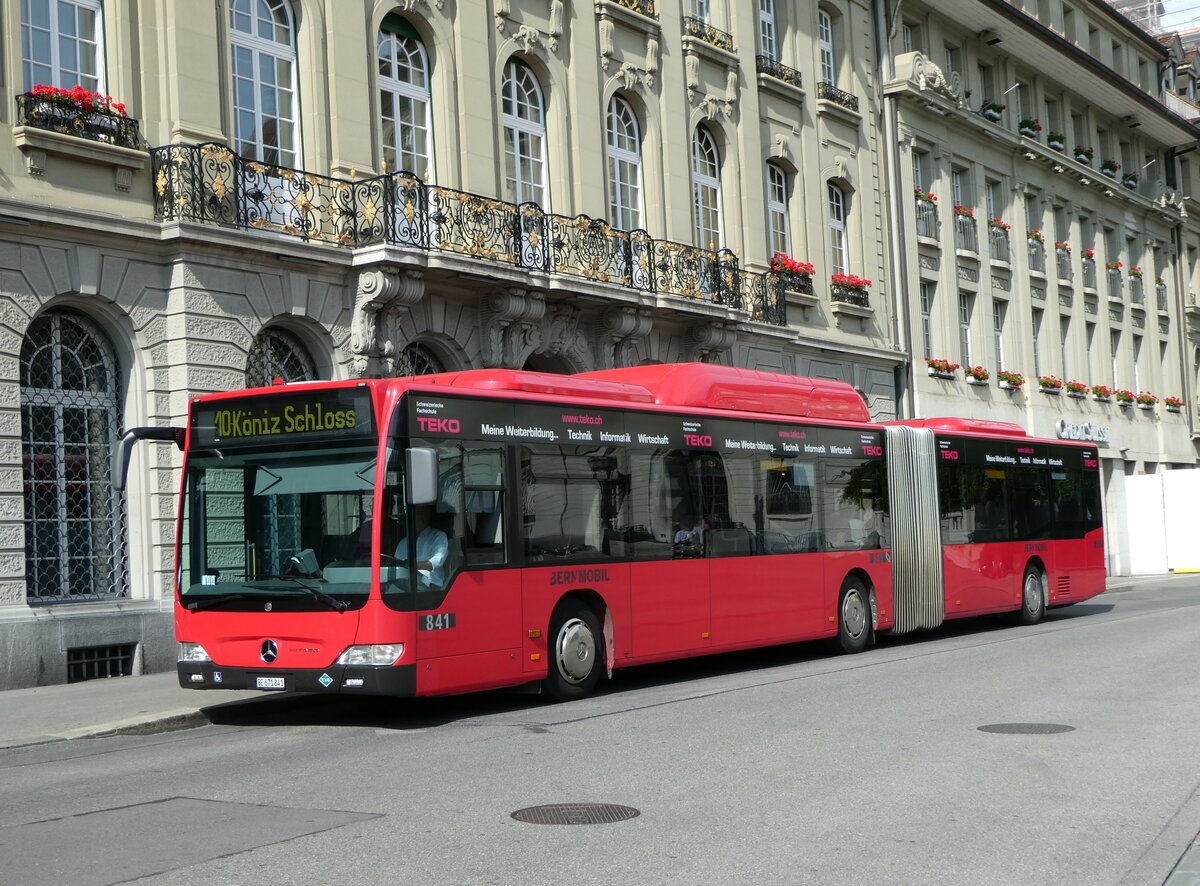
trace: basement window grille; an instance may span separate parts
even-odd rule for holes
[[[133,674],[134,657],[136,644],[130,644],[73,648],[67,651],[68,683],[75,683],[95,679],[128,676]]]

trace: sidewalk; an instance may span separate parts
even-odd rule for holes
[[[204,710],[237,701],[267,698],[271,694],[253,690],[190,690],[179,687],[174,671],[155,675],[90,681],[82,683],[0,691],[0,749],[109,734],[165,731],[203,725],[209,722]],[[1200,586],[1200,575],[1109,577],[1106,593],[1119,593],[1156,585],[1167,587],[1185,583]]]

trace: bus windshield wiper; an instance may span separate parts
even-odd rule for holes
[[[291,582],[302,588],[316,599],[325,604],[330,608],[340,612],[349,609],[349,604],[344,601],[335,598],[307,582],[302,578],[296,575],[277,575],[268,577],[272,579]]]

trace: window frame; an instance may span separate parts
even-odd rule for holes
[[[819,64],[822,74],[823,80],[833,86],[837,86],[837,59],[832,15],[825,9],[817,8],[818,19],[817,24],[819,55]]]
[[[771,254],[780,253],[791,255],[790,229],[790,202],[788,174],[778,163],[768,161],[766,165],[767,169],[767,191],[766,198],[769,246]]]
[[[27,53],[33,50],[32,37],[26,38],[33,30],[42,31],[46,29],[34,25],[31,17],[27,20],[23,4],[20,12],[21,56],[22,82],[26,93],[40,83],[69,89],[77,84],[89,88],[79,77],[80,71],[73,72],[74,77],[70,80],[64,77],[61,56],[61,42],[64,36],[60,25],[59,14],[60,3],[75,7],[77,24],[79,9],[89,10],[94,16],[94,41],[95,87],[92,91],[106,96],[106,56],[103,6],[101,0],[47,0],[49,13],[50,59],[48,63],[33,59]],[[44,81],[35,78],[32,70],[34,66],[51,70],[49,79]],[[77,34],[73,37],[77,48],[83,43]]]
[[[758,0],[758,41],[760,54],[775,62],[779,62],[779,44],[777,18],[774,0]]]
[[[299,168],[302,156],[302,146],[299,104],[297,32],[295,13],[289,0],[248,0],[251,10],[251,28],[260,21],[257,13],[261,4],[275,3],[286,13],[289,42],[286,46],[278,41],[239,29],[235,23],[235,0],[229,4],[230,74],[232,82],[233,141],[239,154],[246,156],[243,147],[253,147],[252,160],[285,168]],[[264,84],[261,78],[261,62],[264,57],[287,64],[290,76],[287,85],[273,84],[275,92],[287,90],[291,97],[291,116],[266,116],[263,111],[261,98]],[[240,105],[238,83],[245,79],[238,74],[238,49],[251,53],[252,79],[254,101],[250,109]],[[279,156],[275,161],[267,158],[268,146],[263,139],[264,120],[276,121],[278,134],[282,134],[282,123],[290,127],[293,147],[288,151],[280,146],[280,138],[272,148]],[[240,113],[252,113],[254,118],[253,142],[248,140],[238,131]]]
[[[428,52],[421,37],[411,35],[389,26],[386,20],[381,25],[376,36],[375,71],[380,102],[380,149],[384,172],[409,172],[426,181],[435,180],[435,169],[431,79],[431,66]],[[423,88],[394,76],[385,75],[380,71],[381,51],[385,35],[392,40],[398,51],[401,41],[405,41],[415,47],[424,83]],[[424,139],[423,152],[418,150],[414,138],[412,156],[424,160],[424,169],[408,169],[401,161],[402,157],[400,131],[404,128],[420,131],[412,119],[406,124],[401,121],[399,111],[403,101],[424,105]],[[383,102],[385,92],[391,101],[393,133],[395,144],[389,147],[384,137],[384,121],[388,119],[384,113]],[[400,67],[399,52],[394,52],[388,62],[398,74]],[[389,166],[387,156],[389,148],[396,160],[395,166]],[[414,57],[410,52],[408,62]],[[409,70],[414,70],[410,63]]]
[[[631,104],[622,96],[614,94],[610,99],[606,119],[606,164],[608,175],[610,222],[615,228],[623,230],[639,230],[644,228],[643,176],[641,151],[642,137],[640,122]],[[632,150],[619,144],[622,138],[632,141],[636,148]],[[627,194],[632,195],[635,205],[626,205],[623,197]],[[624,131],[615,130],[614,124],[624,122]]]
[[[827,213],[826,224],[828,233],[829,265],[831,274],[847,273],[848,267],[847,259],[848,243],[846,226],[848,197],[844,189],[834,181],[828,181],[827,186]]]
[[[704,126],[697,126],[692,137],[692,188],[693,234],[698,248],[714,250],[721,248],[723,231],[721,180],[721,154],[715,138]],[[714,223],[712,228],[706,227],[704,214],[710,214]],[[711,171],[702,171],[701,163],[705,165]],[[711,195],[711,200],[704,200],[706,195]]]
[[[549,204],[549,181],[547,173],[547,109],[544,92],[538,77],[529,66],[514,56],[506,62],[501,83],[501,119],[504,142],[504,184],[507,195],[514,204],[533,203],[548,211]],[[541,171],[537,181],[531,179],[527,181],[522,177],[521,166],[527,163],[535,166]],[[516,112],[523,107],[536,108],[541,120],[531,119]],[[520,101],[517,93],[518,79],[526,84],[523,88],[525,97],[533,96],[537,102]],[[520,148],[524,138],[529,140],[531,148],[536,146],[536,151],[522,152]],[[509,157],[512,157],[512,179],[509,178]],[[513,111],[503,110],[506,103],[512,107]]]

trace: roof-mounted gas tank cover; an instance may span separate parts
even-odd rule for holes
[[[884,423],[894,425],[901,425],[938,431],[968,433],[986,435],[1027,437],[1028,433],[1025,428],[1018,424],[1007,422],[954,417],[932,417],[934,418],[902,420]]]
[[[851,421],[870,421],[870,415],[862,395],[850,385],[844,382],[702,363],[679,363],[650,365],[576,374],[574,379],[633,385],[649,390],[656,404],[665,406],[694,407]]]

